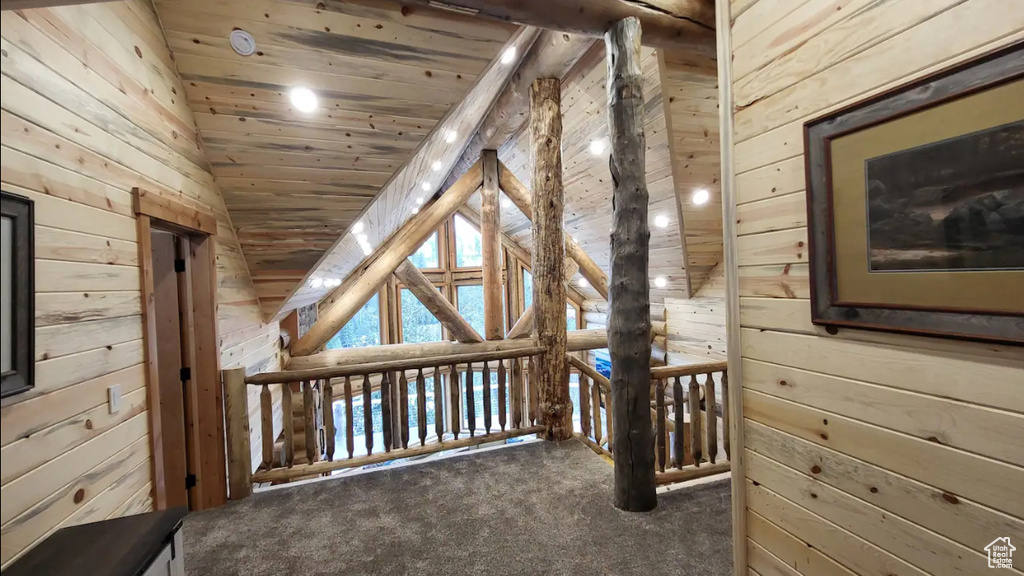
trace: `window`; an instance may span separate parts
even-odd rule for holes
[[[380,333],[380,312],[378,296],[376,293],[356,314],[326,345],[326,349],[330,350],[335,349],[372,346],[381,344]]]
[[[524,269],[523,274],[524,302],[525,307],[529,307],[532,303],[533,293],[532,274],[528,271]]]
[[[455,259],[457,268],[476,267],[482,266],[482,239],[480,234],[475,227],[460,215],[454,216],[455,226]]]
[[[408,289],[402,288],[401,293],[401,315],[402,341],[408,343],[434,342],[442,340],[442,327],[440,323],[424,305]]]
[[[574,331],[578,329],[578,325],[576,313],[576,309],[571,305],[566,305],[567,331]]]
[[[419,248],[409,259],[417,268],[426,269],[437,269],[441,267],[440,258],[438,237],[438,233],[436,230]]]
[[[34,241],[33,202],[21,196],[2,192],[2,214],[0,218],[0,290],[0,332],[0,372],[2,380],[2,396],[6,397],[33,388],[34,352]]]

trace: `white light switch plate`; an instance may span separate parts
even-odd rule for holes
[[[121,387],[120,385],[116,385],[108,387],[108,399],[109,411],[112,415],[118,413],[121,409],[122,402]]]

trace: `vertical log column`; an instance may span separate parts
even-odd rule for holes
[[[535,371],[530,373],[530,384],[538,391],[539,421],[547,427],[546,439],[560,441],[573,436],[571,400],[569,394],[568,369],[566,361],[566,291],[564,283],[563,192],[561,150],[561,136],[560,83],[558,79],[544,78],[533,81],[530,96],[530,127],[534,168],[532,183],[533,287],[536,331],[539,345],[545,348]]]
[[[501,256],[498,163],[496,150],[484,150],[481,157],[483,180],[481,192],[481,203],[482,271],[483,299],[485,315],[484,339],[489,340],[499,340],[504,338],[504,314],[502,300],[502,285]]]
[[[617,431],[611,445],[614,461],[614,506],[627,511],[649,511],[657,506],[654,449],[650,408],[650,364],[651,360],[648,262],[649,258],[648,195],[645,174],[644,103],[642,92],[643,78],[640,65],[640,24],[636,18],[627,18],[614,24],[605,34],[608,70],[607,83],[611,145],[610,168],[613,186],[613,221],[611,237],[611,276],[609,290],[608,346],[611,363],[611,379],[613,412],[609,424]]]

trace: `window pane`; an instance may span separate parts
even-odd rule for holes
[[[458,309],[460,313],[480,335],[484,334],[485,319],[483,299],[483,289],[482,285],[457,286],[457,293]]]
[[[528,271],[524,269],[523,274],[524,300],[526,308],[530,306],[532,302],[533,294],[532,274]]]
[[[378,297],[376,293],[356,314],[326,345],[326,349],[333,349],[372,346],[381,344],[380,337],[380,323]]]
[[[462,217],[456,214],[455,219],[455,239],[456,267],[477,267],[482,266],[482,241],[481,236],[474,226]]]
[[[576,311],[574,307],[567,305],[566,309],[567,327],[567,331],[572,331],[577,330],[577,325]]]
[[[438,233],[435,231],[419,248],[409,259],[417,268],[426,268],[433,269],[440,268],[439,252],[438,245]]]
[[[441,324],[420,302],[408,289],[402,289],[401,293],[402,331],[403,342],[412,343],[431,342],[440,341],[442,337]]]

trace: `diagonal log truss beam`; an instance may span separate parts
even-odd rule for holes
[[[478,343],[484,341],[481,336],[458,311],[437,289],[430,281],[410,260],[406,259],[393,273],[427,309],[460,343]]]
[[[451,187],[435,201],[427,206],[418,214],[403,225],[387,249],[374,260],[354,282],[343,284],[321,303],[318,320],[311,326],[309,332],[292,345],[291,356],[302,356],[311,354],[320,348],[343,327],[407,258],[482,185],[482,166],[477,162]]]

